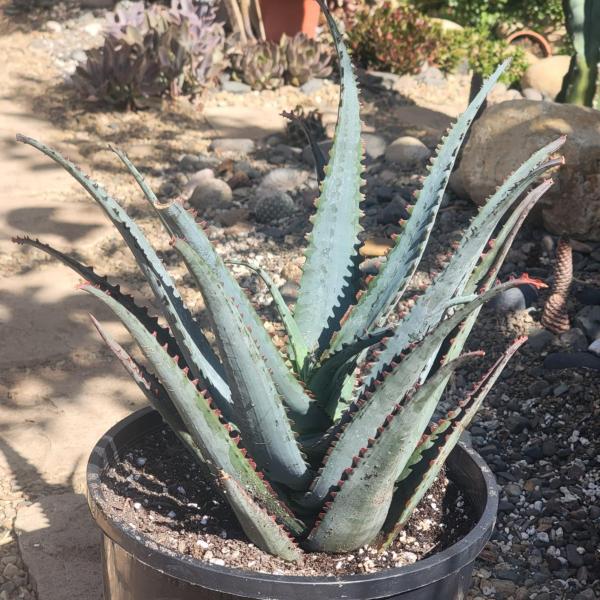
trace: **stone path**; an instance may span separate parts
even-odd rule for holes
[[[0,535],[0,599],[28,598],[31,587],[40,586],[40,600],[75,598],[89,600],[100,598],[101,581],[98,540],[85,504],[83,478],[87,456],[93,443],[109,426],[142,403],[134,385],[109,361],[86,316],[91,311],[105,319],[109,316],[74,286],[78,278],[51,261],[31,270],[12,264],[8,254],[17,252],[9,237],[29,233],[64,248],[91,246],[111,233],[101,213],[93,208],[67,174],[31,148],[14,142],[15,133],[21,132],[61,147],[62,132],[33,115],[26,100],[17,96],[22,74],[10,60],[1,60],[0,69],[0,209],[0,323],[3,343],[0,347]],[[19,545],[32,575],[30,585],[22,568],[11,529],[17,507],[16,527],[20,534]],[[115,324],[112,330],[122,337]]]

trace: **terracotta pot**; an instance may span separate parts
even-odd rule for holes
[[[316,0],[260,0],[260,3],[267,39],[278,42],[283,34],[292,36],[299,32],[303,32],[311,38],[315,36],[320,14],[320,8]]]
[[[520,40],[527,39],[538,46],[542,52],[544,57],[552,56],[552,49],[549,43],[544,36],[530,29],[522,29],[524,30],[519,30],[512,33],[505,39],[510,44],[517,42]]]

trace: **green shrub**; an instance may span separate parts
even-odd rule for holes
[[[461,61],[467,61],[470,69],[487,77],[493,73],[498,62],[512,56],[512,63],[499,80],[508,85],[520,80],[528,65],[524,52],[521,48],[509,45],[503,40],[494,39],[490,32],[469,28],[459,31],[446,31],[438,46],[436,54],[436,63],[439,68],[446,72],[454,70]]]
[[[548,0],[541,2],[537,0],[414,0],[415,7],[425,13],[449,18],[464,26],[479,27],[494,27],[499,21],[511,25],[517,23],[536,29],[559,25],[563,22],[562,0]]]
[[[433,62],[442,33],[441,27],[422,15],[419,11],[407,5],[393,6],[389,1],[385,3],[371,10],[366,10],[359,13],[353,26],[348,32],[349,43],[353,51],[355,60],[364,67],[371,67],[399,74],[417,73],[424,62]]]
[[[389,1],[374,9],[362,11],[357,17],[356,23],[348,33],[355,59],[364,67],[404,74],[417,73],[424,63],[434,64],[446,73],[452,71],[463,61],[467,61],[470,69],[488,77],[500,62],[512,55],[514,61],[501,78],[504,83],[509,84],[519,80],[527,66],[523,51],[519,48],[509,46],[505,41],[495,39],[489,30],[467,27],[461,31],[443,31],[441,26],[410,6],[404,5],[394,7]]]

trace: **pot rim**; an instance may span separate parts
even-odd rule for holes
[[[139,421],[146,425],[143,432],[162,426],[162,418],[151,406],[137,411],[120,421],[107,431],[94,447],[89,457],[86,474],[88,503],[93,518],[104,534],[145,565],[177,579],[212,590],[249,598],[274,598],[306,600],[307,586],[322,588],[330,600],[355,598],[374,599],[388,596],[392,589],[395,593],[414,590],[449,576],[475,560],[487,542],[495,525],[498,501],[498,488],[493,474],[483,459],[471,448],[460,442],[452,453],[459,452],[461,461],[472,461],[480,473],[485,487],[485,505],[478,521],[464,537],[443,551],[410,565],[382,570],[375,573],[351,575],[342,577],[282,575],[265,574],[226,566],[219,566],[179,554],[158,544],[126,523],[117,523],[104,512],[101,501],[103,497],[100,476],[112,456],[118,455],[120,449],[114,439]]]

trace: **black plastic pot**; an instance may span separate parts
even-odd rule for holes
[[[456,600],[464,598],[469,588],[474,561],[491,535],[495,523],[498,495],[494,477],[480,456],[464,445],[458,446],[448,459],[449,475],[476,509],[478,521],[468,535],[444,551],[411,565],[367,575],[348,576],[343,578],[327,577],[302,577],[269,575],[216,566],[182,556],[157,545],[135,530],[112,520],[102,511],[100,474],[108,466],[114,464],[118,456],[147,433],[163,425],[158,413],[150,409],[142,409],[122,421],[108,431],[95,447],[89,460],[87,473],[88,501],[93,517],[103,533],[104,600],[232,600],[236,598],[291,600],[320,600],[349,599]]]

